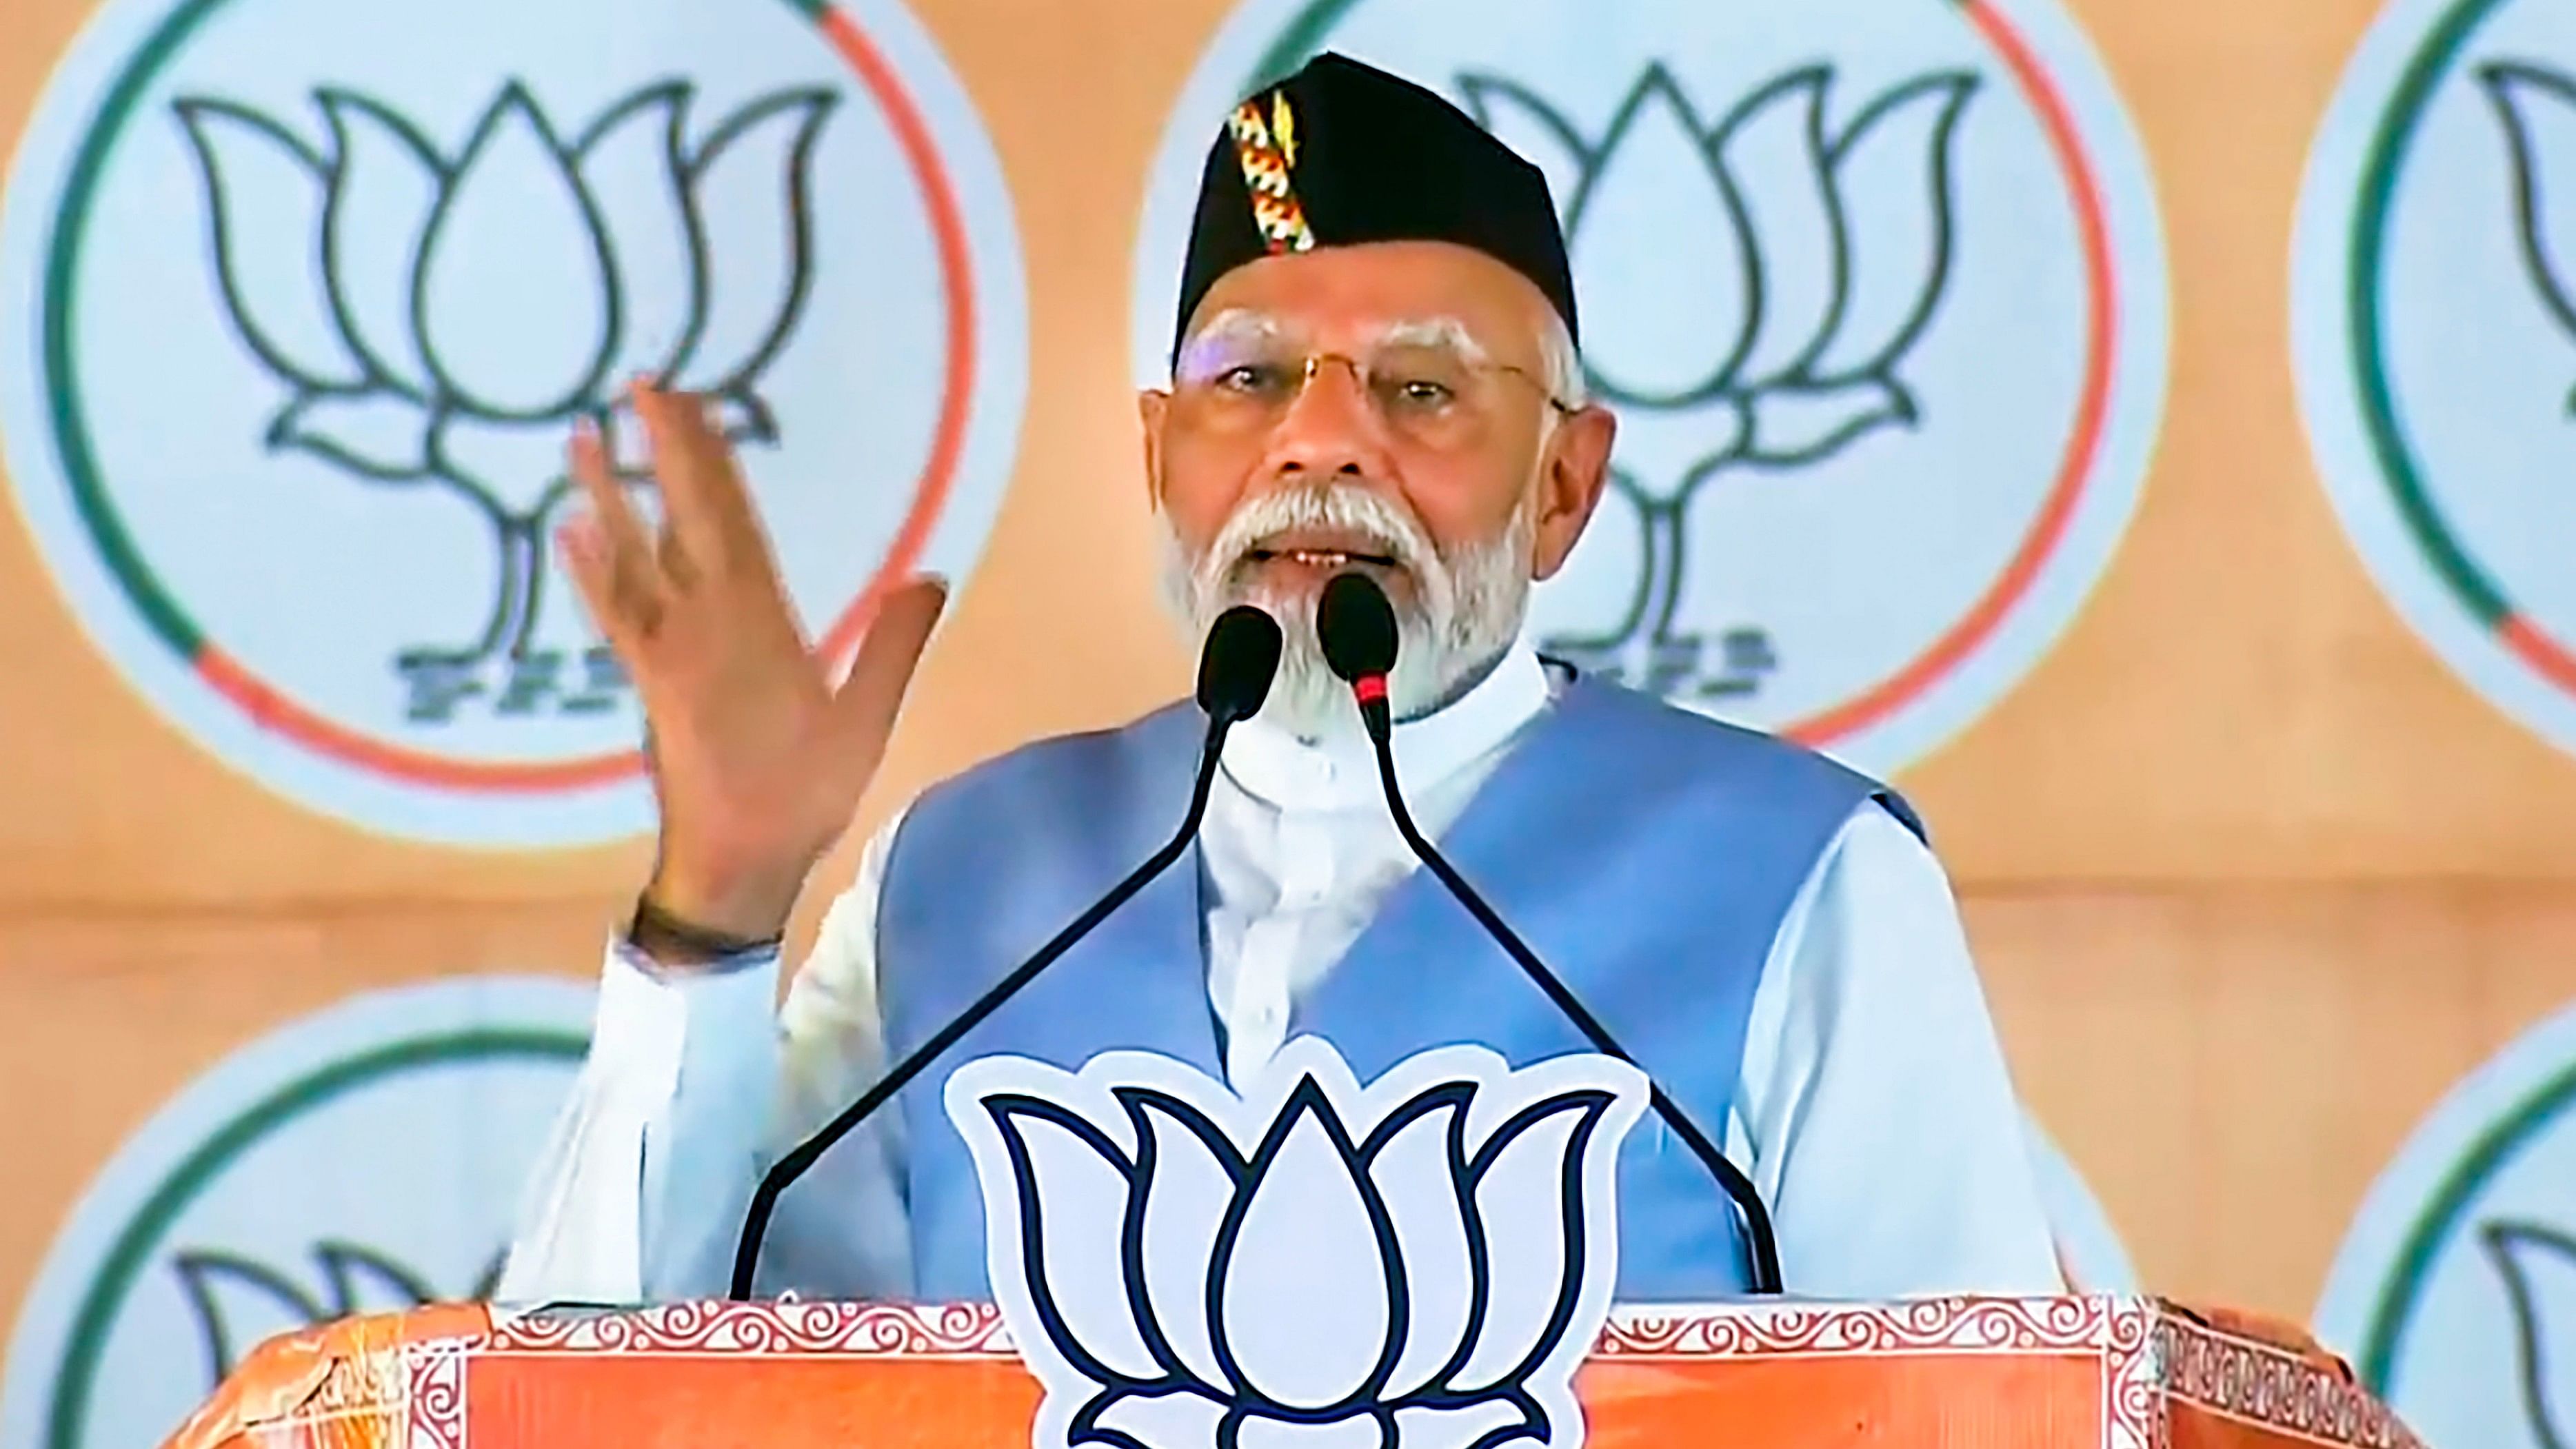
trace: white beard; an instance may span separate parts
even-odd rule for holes
[[[1434,713],[1474,686],[1519,636],[1530,588],[1536,495],[1526,496],[1498,536],[1443,557],[1408,511],[1374,491],[1354,483],[1265,491],[1237,509],[1205,552],[1193,558],[1161,512],[1163,596],[1194,648],[1225,609],[1244,603],[1265,609],[1280,625],[1284,636],[1281,662],[1259,718],[1309,742],[1356,730],[1360,721],[1348,688],[1326,665],[1314,625],[1315,589],[1280,590],[1236,577],[1249,550],[1261,540],[1294,529],[1350,531],[1372,540],[1371,550],[1395,560],[1414,584],[1410,599],[1391,598],[1398,625],[1398,660],[1388,679],[1393,716],[1401,722]]]

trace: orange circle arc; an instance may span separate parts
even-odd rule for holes
[[[1962,7],[2036,109],[2049,142],[2071,185],[2089,292],[2086,318],[2089,342],[2082,390],[2068,448],[2039,515],[2006,566],[1975,604],[1922,655],[1866,692],[1790,727],[1784,734],[1810,746],[1822,746],[1878,723],[1930,687],[1988,638],[2027,591],[2063,539],[2098,458],[2106,420],[2118,315],[2107,222],[2098,182],[2088,166],[2068,108],[2022,37],[1984,0],[1966,0]]]

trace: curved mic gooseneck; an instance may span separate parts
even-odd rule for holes
[[[1195,838],[1206,809],[1225,738],[1235,724],[1259,712],[1278,667],[1283,637],[1275,620],[1258,608],[1238,606],[1218,617],[1202,650],[1196,699],[1209,721],[1185,816],[1172,838],[988,991],[905,1056],[849,1106],[770,1167],[754,1191],[738,1240],[729,1293],[734,1302],[750,1299],[761,1247],[780,1196],[830,1149],[896,1095],[930,1065],[1184,855]]]
[[[1653,1108],[1714,1178],[1739,1212],[1747,1242],[1749,1288],[1756,1294],[1777,1296],[1783,1287],[1774,1227],[1756,1186],[1713,1142],[1447,861],[1415,825],[1400,791],[1391,743],[1392,718],[1386,683],[1397,653],[1398,629],[1385,593],[1364,574],[1343,573],[1328,582],[1319,599],[1316,626],[1328,667],[1351,687],[1375,752],[1384,793],[1399,835],[1425,866],[1596,1050],[1634,1066],[1647,1076]]]

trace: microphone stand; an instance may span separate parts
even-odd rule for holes
[[[973,1029],[1011,999],[1105,919],[1173,865],[1190,848],[1209,799],[1228,722],[1212,727],[1202,753],[1183,825],[1161,848],[1037,951],[899,1062],[831,1121],[777,1161],[763,1176],[750,1201],[735,1255],[729,1297],[737,1302],[749,1299],[760,1248],[780,1195],[827,1151]]]
[[[1703,1133],[1659,1085],[1465,880],[1418,829],[1399,790],[1389,730],[1380,724],[1383,711],[1363,711],[1370,714],[1369,730],[1387,800],[1397,831],[1424,865],[1510,956],[1523,972],[1599,1052],[1637,1067],[1647,1078],[1652,1106],[1729,1196],[1742,1222],[1748,1247],[1750,1290],[1757,1295],[1777,1296],[1784,1290],[1774,1229],[1755,1185]]]
[[[1649,1084],[1653,1108],[1722,1187],[1741,1218],[1747,1246],[1749,1287],[1757,1294],[1776,1296],[1783,1291],[1774,1227],[1755,1185],[1706,1137],[1679,1106],[1464,879],[1416,827],[1399,787],[1392,748],[1392,711],[1388,680],[1401,642],[1397,622],[1383,591],[1365,573],[1347,572],[1328,581],[1317,603],[1316,630],[1328,667],[1350,687],[1375,754],[1385,797],[1398,832],[1410,849],[1596,1050],[1638,1068]]]

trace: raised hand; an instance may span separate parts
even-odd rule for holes
[[[637,517],[595,433],[583,429],[571,445],[571,472],[590,505],[558,535],[569,573],[637,689],[648,720],[648,749],[660,810],[660,849],[648,896],[661,910],[717,934],[760,939],[781,930],[812,867],[843,833],[884,752],[903,694],[946,597],[940,582],[917,579],[886,596],[844,681],[836,687],[797,624],[739,472],[699,400],[638,383],[633,404],[648,438],[663,520],[657,531]]]

